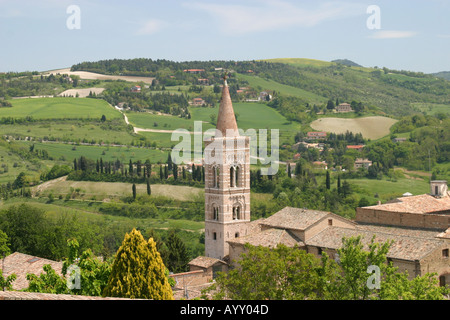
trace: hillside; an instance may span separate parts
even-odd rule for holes
[[[130,75],[156,77],[160,85],[170,86],[177,85],[196,85],[199,78],[207,78],[210,85],[220,85],[222,75],[225,70],[234,74],[235,78],[230,79],[230,84],[235,84],[236,77],[240,86],[253,85],[264,90],[273,90],[292,94],[303,99],[303,103],[317,103],[331,99],[350,103],[353,99],[368,106],[379,109],[389,115],[400,116],[420,111],[414,108],[413,103],[450,104],[450,82],[433,76],[415,72],[392,70],[385,68],[367,68],[356,66],[347,66],[341,63],[329,62],[311,59],[287,58],[283,59],[253,60],[249,61],[206,61],[176,62],[164,60],[139,59],[125,60],[116,59],[93,62],[85,62],[72,66],[71,71],[86,71],[114,75]],[[188,70],[199,70],[194,73]]]

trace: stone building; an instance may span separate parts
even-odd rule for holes
[[[201,269],[208,270],[208,279],[214,279],[214,269],[224,270],[237,264],[240,256],[244,252],[246,243],[257,246],[275,247],[279,244],[302,249],[319,257],[326,251],[333,259],[339,259],[337,251],[342,245],[342,238],[361,236],[366,249],[373,238],[377,242],[393,241],[386,258],[402,271],[408,271],[410,278],[427,273],[437,273],[441,285],[450,284],[450,199],[446,181],[432,181],[430,186],[431,192],[427,194],[398,198],[387,203],[357,209],[355,221],[350,220],[329,212],[287,207],[267,218],[251,221],[250,202],[250,184],[249,139],[239,135],[228,88],[225,79],[217,124],[216,136],[205,144],[205,256],[194,259],[190,264],[192,271]]]

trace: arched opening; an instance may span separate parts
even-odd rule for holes
[[[220,170],[219,166],[214,166],[213,169],[213,177],[212,184],[214,188],[219,188],[220,174]]]
[[[215,206],[213,206],[213,220],[218,221],[219,219],[219,208]]]
[[[234,205],[236,206],[233,206],[232,214],[233,218],[233,220],[240,220],[241,218],[241,210],[239,205]]]
[[[240,187],[240,168],[238,165],[235,169],[235,185],[236,187]]]
[[[230,168],[230,187],[234,187],[236,186],[235,183],[235,169],[232,165]]]

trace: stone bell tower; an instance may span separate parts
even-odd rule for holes
[[[237,124],[225,76],[218,116],[215,136],[205,143],[204,161],[205,173],[205,256],[219,259],[226,260],[229,253],[229,246],[227,241],[247,234],[247,227],[250,220],[250,150],[249,137],[239,135]]]

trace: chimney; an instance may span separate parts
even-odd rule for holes
[[[435,180],[430,182],[431,192],[430,194],[435,197],[439,198],[442,197],[447,196],[448,189],[446,180]]]

